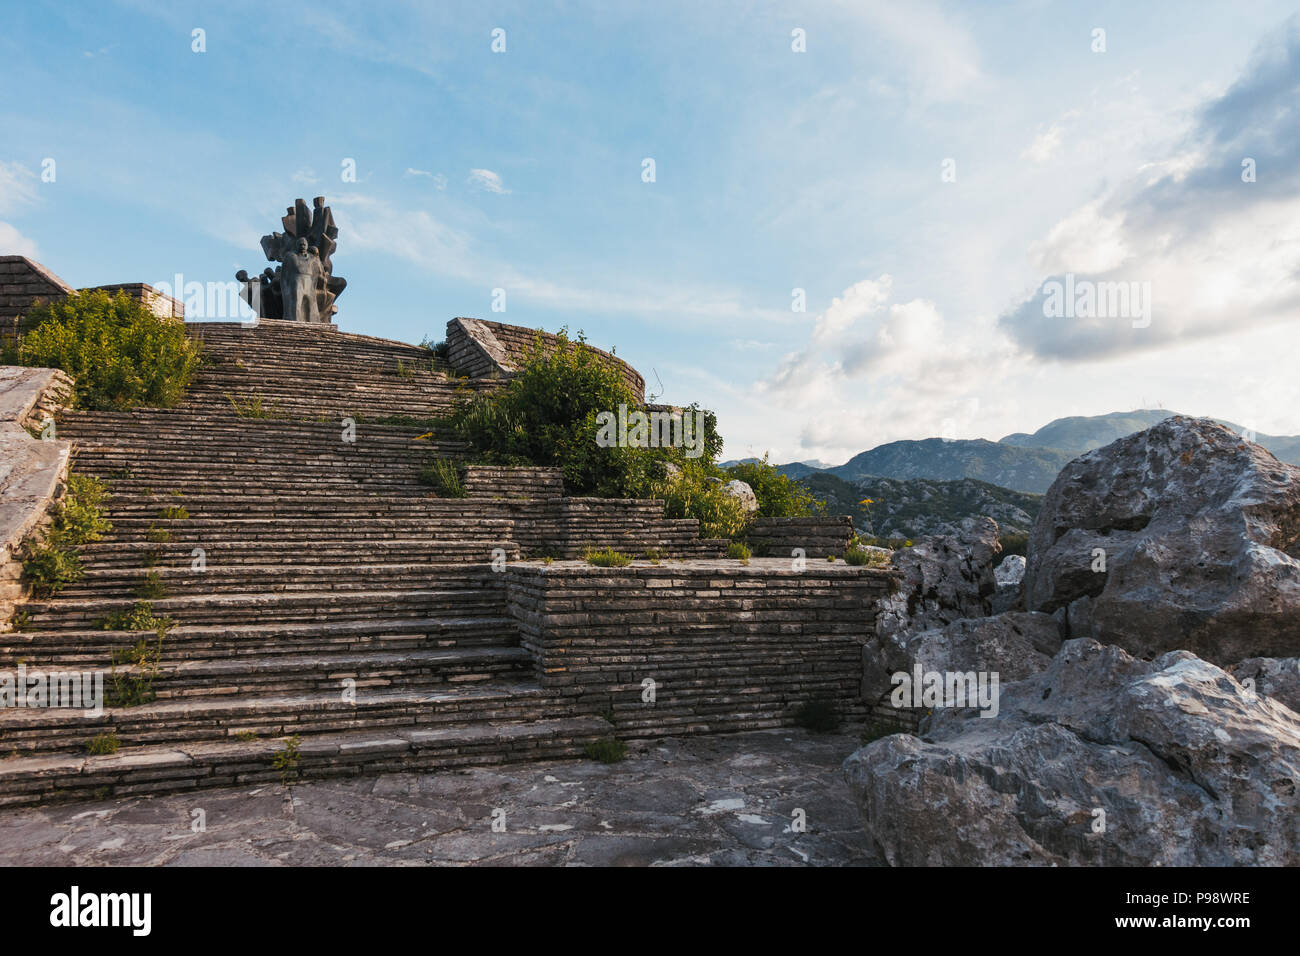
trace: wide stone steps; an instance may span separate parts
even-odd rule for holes
[[[285,740],[265,739],[195,742],[134,747],[112,755],[89,757],[73,753],[0,760],[0,805],[13,805],[222,787],[280,783],[286,779],[305,780],[345,776],[515,762],[578,756],[589,742],[608,735],[611,726],[598,716],[556,719],[503,721],[476,720],[472,723],[443,726],[394,726],[315,735],[301,740],[288,772],[274,765],[287,748]]]
[[[428,565],[431,572],[441,572],[440,565],[478,565],[496,548],[504,550],[507,562],[519,559],[519,548],[509,540],[474,540],[411,538],[395,538],[335,543],[317,541],[310,549],[294,543],[279,542],[211,541],[203,544],[207,573],[245,567],[302,567],[311,573],[334,574],[339,567],[386,565]],[[145,574],[152,570],[174,569],[192,574],[194,544],[187,542],[146,542],[109,538],[84,547],[81,553],[81,562],[88,575],[97,571],[111,571]],[[142,563],[147,556],[151,564]]]
[[[239,736],[264,738],[333,733],[366,729],[461,723],[474,719],[493,720],[535,719],[544,716],[546,697],[534,683],[502,682],[422,688],[359,690],[354,697],[346,697],[339,686],[324,691],[162,699],[127,708],[105,707],[100,714],[82,710],[14,709],[0,716],[0,753],[22,755],[83,749],[88,739],[112,733],[124,748],[164,743],[225,740]],[[0,774],[8,761],[0,761]]]
[[[163,646],[163,659],[172,662],[182,660],[211,660],[248,656],[354,653],[365,651],[415,651],[437,649],[516,646],[518,640],[517,623],[498,609],[497,614],[482,613],[461,617],[449,610],[423,617],[315,622],[250,623],[231,625],[178,625],[167,633]],[[0,668],[12,668],[21,661],[31,666],[56,666],[98,669],[111,662],[114,654],[133,649],[140,640],[157,640],[151,633],[93,628],[50,631],[23,630],[0,633]]]
[[[356,620],[367,618],[406,618],[434,616],[442,611],[459,616],[495,612],[500,606],[500,591],[482,589],[424,590],[390,590],[369,591],[309,591],[277,593],[231,594],[213,593],[189,596],[165,597],[151,602],[154,615],[173,618],[188,625]],[[23,606],[28,615],[27,627],[32,630],[83,629],[102,627],[106,616],[116,612],[129,612],[136,603],[135,599],[95,599],[31,601]]]
[[[171,597],[210,594],[363,591],[428,588],[435,585],[440,589],[482,587],[485,572],[490,569],[491,553],[484,547],[472,565],[355,565],[283,567],[251,564],[231,567],[209,567],[201,572],[185,567],[128,568],[90,571],[78,582],[58,592],[59,600],[137,598],[151,599],[150,593]]]
[[[182,661],[162,664],[152,686],[158,699],[258,694],[280,694],[350,690],[359,694],[378,689],[418,689],[445,684],[463,684],[505,679],[522,680],[532,677],[531,658],[521,647],[485,647],[468,649],[393,651],[299,655],[284,654],[264,656]],[[121,673],[131,673],[132,669],[122,668]]]

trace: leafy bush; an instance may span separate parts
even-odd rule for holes
[[[552,349],[538,336],[521,362],[521,368],[506,387],[459,401],[445,419],[454,436],[470,444],[484,460],[497,464],[560,467],[567,487],[575,494],[608,497],[643,497],[663,473],[662,462],[712,462],[723,446],[716,432],[716,416],[706,411],[702,457],[688,460],[682,448],[601,447],[596,444],[601,412],[617,413],[621,404],[633,410],[639,406],[620,372],[605,356],[588,346],[580,333],[575,341],[562,328]]]
[[[22,560],[24,573],[37,596],[45,597],[82,578],[83,571],[76,551],[83,545],[100,539],[113,528],[105,515],[104,505],[109,495],[104,483],[93,477],[69,474],[66,493],[51,509],[52,521],[39,540],[23,545]]]
[[[616,738],[608,737],[589,742],[584,748],[584,754],[590,759],[597,760],[603,763],[610,764],[619,762],[624,759],[627,753],[627,747],[624,742]]]
[[[444,458],[435,458],[422,467],[419,473],[419,480],[432,488],[438,497],[447,498],[465,498],[467,494],[459,468],[454,461]]]
[[[747,483],[754,492],[759,506],[756,517],[803,517],[825,512],[825,504],[814,496],[806,487],[783,474],[769,462],[769,457],[765,454],[762,461],[737,464],[724,470],[729,477]]]
[[[722,485],[706,480],[711,476],[709,467],[696,462],[690,462],[681,466],[681,474],[674,479],[662,479],[652,485],[654,496],[665,499],[665,515],[674,518],[697,518],[700,523],[700,536],[707,538],[734,538],[742,534],[748,526],[750,517],[739,500],[725,492]]]
[[[741,560],[747,563],[752,554],[750,548],[742,542],[734,541],[728,545],[727,553],[730,558]]]
[[[595,550],[589,549],[584,554],[584,559],[594,566],[607,567],[623,567],[631,564],[633,559],[629,556],[613,549]]]
[[[854,538],[844,553],[843,558],[846,563],[855,566],[886,567],[890,565],[890,559],[888,554],[882,551],[869,549],[861,545]]]
[[[122,293],[112,297],[102,291],[86,291],[33,307],[26,316],[36,327],[22,337],[18,351],[20,365],[59,368],[74,377],[76,402],[83,408],[107,410],[146,406],[172,406],[182,398],[201,359],[201,347],[186,334],[183,322],[157,316],[143,304]]]

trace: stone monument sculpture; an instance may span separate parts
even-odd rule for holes
[[[311,323],[329,323],[337,310],[334,303],[346,286],[346,280],[333,275],[331,257],[337,246],[338,230],[334,223],[332,213],[322,197],[315,197],[310,211],[304,199],[298,198],[282,220],[285,233],[275,232],[261,238],[261,246],[267,259],[281,264],[273,270],[270,266],[252,280],[244,270],[237,272],[236,279],[244,285],[242,296],[259,317]]]

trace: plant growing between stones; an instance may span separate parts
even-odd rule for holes
[[[747,565],[752,554],[750,549],[744,542],[734,541],[728,544],[727,553],[728,557],[734,559],[738,560]]]
[[[37,596],[45,597],[55,593],[68,584],[80,580],[84,574],[77,552],[82,545],[98,540],[113,529],[105,513],[104,504],[109,497],[106,485],[93,477],[69,474],[65,496],[51,508],[52,521],[38,541],[25,543],[22,550],[22,563],[25,576]]]
[[[235,413],[241,417],[263,419],[276,417],[277,413],[271,404],[264,404],[262,397],[258,395],[252,397],[245,402],[227,393],[226,397]]]
[[[159,511],[158,517],[163,520],[185,520],[189,518],[190,514],[186,508],[182,505],[169,505]]]
[[[129,707],[149,702],[157,698],[152,688],[160,667],[164,639],[175,623],[170,617],[159,617],[154,614],[152,603],[139,600],[131,609],[115,612],[103,619],[102,623],[105,630],[154,631],[157,640],[152,643],[142,637],[133,647],[115,649],[111,655],[110,688],[107,696],[110,706]],[[119,673],[119,665],[130,669]]]
[[[285,748],[274,755],[272,763],[274,769],[280,772],[282,784],[287,787],[291,786],[297,781],[299,770],[301,737],[296,734],[285,739]]]
[[[121,745],[121,741],[114,732],[97,735],[85,744],[88,755],[110,755],[116,753]]]
[[[633,559],[629,556],[611,548],[601,550],[589,549],[582,555],[588,563],[600,567],[623,567],[631,564]]]
[[[436,458],[428,462],[419,472],[419,480],[433,489],[435,495],[442,498],[466,498],[467,494],[459,467],[452,459]]]
[[[627,755],[627,746],[623,741],[612,737],[607,737],[588,742],[584,747],[584,754],[589,758],[603,763],[610,764],[622,761]]]
[[[155,571],[150,571],[136,588],[134,593],[137,598],[150,601],[164,597],[168,590],[159,572]]]

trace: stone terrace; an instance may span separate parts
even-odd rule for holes
[[[464,449],[427,422],[463,394],[501,386],[500,380],[460,378],[427,349],[313,326],[263,320],[255,327],[216,322],[189,326],[205,345],[205,363],[186,402],[176,409],[62,413],[58,434],[74,443],[75,470],[110,482],[113,532],[83,551],[84,579],[53,597],[24,604],[20,628],[0,635],[0,669],[133,671],[120,661],[150,632],[113,629],[105,620],[144,601],[176,623],[164,639],[152,702],[90,714],[78,710],[6,709],[0,722],[0,803],[9,804],[278,781],[288,752],[295,776],[309,778],[574,756],[595,739],[789,725],[799,704],[827,695],[856,715],[860,646],[873,630],[874,599],[889,585],[884,572],[809,563],[815,574],[792,573],[789,562],[717,562],[723,543],[700,540],[696,521],[666,519],[660,502],[565,498],[559,473],[544,469],[466,468],[467,499],[435,499],[417,477],[431,457],[464,458]],[[673,555],[673,561],[608,570],[577,563],[520,563],[529,554],[574,558],[588,545]],[[86,742],[105,734],[121,743],[117,753],[88,757]],[[640,703],[644,675],[662,680],[654,707]],[[568,681],[555,681],[554,660],[569,654]],[[583,606],[566,617],[564,601]]]

